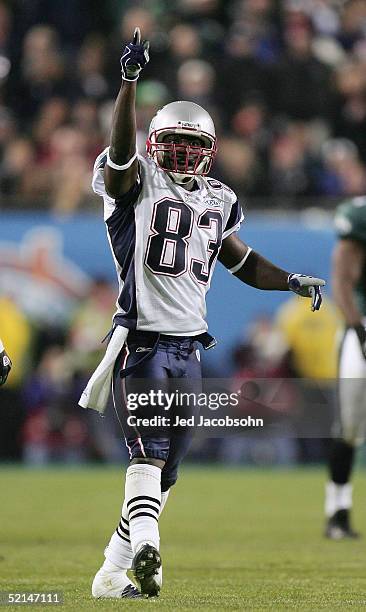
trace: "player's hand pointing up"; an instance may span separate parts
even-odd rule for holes
[[[141,35],[139,27],[136,27],[134,33],[132,42],[128,43],[125,48],[122,56],[120,60],[123,80],[131,82],[136,81],[139,77],[140,73],[149,60],[149,41],[141,41]]]

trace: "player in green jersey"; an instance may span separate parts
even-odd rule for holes
[[[334,540],[359,537],[352,528],[350,522],[350,513],[352,506],[352,486],[350,482],[356,447],[364,441],[366,429],[366,244],[366,196],[347,201],[338,207],[335,218],[335,224],[338,240],[333,252],[332,269],[333,292],[335,300],[343,315],[345,322],[345,331],[340,349],[339,360],[339,385],[338,389],[339,407],[339,427],[332,445],[330,459],[330,480],[326,485],[325,511],[327,519],[325,536]]]

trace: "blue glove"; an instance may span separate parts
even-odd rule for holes
[[[11,361],[7,354],[5,350],[3,350],[0,354],[0,386],[4,384],[5,384],[6,381],[9,373],[11,369],[12,365]]]
[[[134,32],[133,41],[127,44],[120,60],[123,80],[132,82],[137,80],[141,71],[149,61],[149,42],[144,40],[141,44],[141,35],[140,30],[137,26]]]
[[[319,310],[322,302],[322,296],[320,287],[325,285],[325,280],[314,277],[298,274],[290,274],[288,277],[288,285],[290,290],[303,297],[307,297],[311,298],[311,310],[314,311]]]

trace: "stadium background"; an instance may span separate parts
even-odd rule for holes
[[[105,419],[76,407],[80,391],[103,350],[100,341],[108,329],[116,295],[115,274],[104,231],[100,200],[91,193],[90,182],[94,157],[107,142],[114,97],[120,84],[119,57],[136,24],[151,43],[151,60],[138,86],[138,146],[143,152],[147,126],[156,109],[170,100],[185,98],[203,104],[214,116],[219,138],[219,153],[213,174],[237,191],[246,216],[241,232],[242,239],[285,268],[329,278],[334,209],[340,200],[366,192],[366,0],[103,0],[0,0],[0,334],[15,364],[6,385],[0,389],[0,479],[1,491],[0,590],[64,591],[64,611],[120,608],[121,602],[92,602],[89,587],[119,512],[126,454],[111,408]],[[165,585],[157,607],[172,610],[364,609],[366,584],[364,572],[365,541],[329,542],[321,538],[327,440],[289,436],[276,441],[255,436],[215,439],[194,445],[161,522]],[[329,283],[323,310],[312,315],[307,301],[285,293],[260,292],[240,284],[218,265],[208,298],[210,331],[218,337],[219,347],[203,356],[207,376],[285,378],[289,385],[299,375],[327,393],[336,367],[334,341],[340,319],[332,304]],[[355,526],[364,523],[365,491],[358,472],[355,490]],[[297,405],[296,393],[287,386],[289,410]]]
[[[91,194],[90,183],[93,160],[107,141],[113,103],[120,81],[119,56],[137,23],[151,44],[151,60],[138,86],[138,147],[142,153],[149,121],[158,108],[173,99],[189,99],[206,107],[216,120],[220,151],[212,174],[230,185],[239,195],[246,217],[240,236],[253,247],[287,269],[329,278],[330,257],[333,241],[332,218],[335,205],[344,198],[366,193],[366,5],[364,1],[191,0],[134,2],[111,0],[102,3],[79,0],[20,0],[0,3],[0,334],[15,364],[6,386],[0,390],[0,455],[3,460],[21,460],[33,466],[53,462],[118,461],[126,455],[112,414],[103,421],[76,408],[78,394],[102,352],[100,341],[108,329],[116,295],[115,273],[105,237],[99,198]],[[285,294],[260,292],[242,286],[218,265],[208,300],[210,330],[219,340],[218,348],[204,356],[205,373],[213,377],[239,373],[265,377],[301,376],[320,381],[335,376],[334,338],[338,322],[327,285],[325,308],[309,318],[306,301]],[[191,459],[255,463],[292,463],[324,460],[326,443],[318,440],[308,446],[291,441],[285,453],[266,447],[227,449],[193,448]]]

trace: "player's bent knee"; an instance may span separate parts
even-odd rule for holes
[[[345,424],[342,429],[342,438],[341,438],[343,442],[351,447],[356,448],[362,445],[365,439],[364,426],[360,426],[352,424],[349,425]]]
[[[177,473],[166,475],[165,475],[163,470],[161,480],[161,491],[164,492],[168,491],[177,481],[178,477]]]
[[[147,457],[143,457],[145,458],[135,458],[130,461],[130,465],[141,464],[146,464],[153,465],[161,469],[163,469],[164,465],[165,465],[165,461],[160,459]]]
[[[356,444],[356,437],[357,437],[354,432],[347,431],[343,431],[341,437],[339,438],[339,442],[340,442],[353,448]]]

